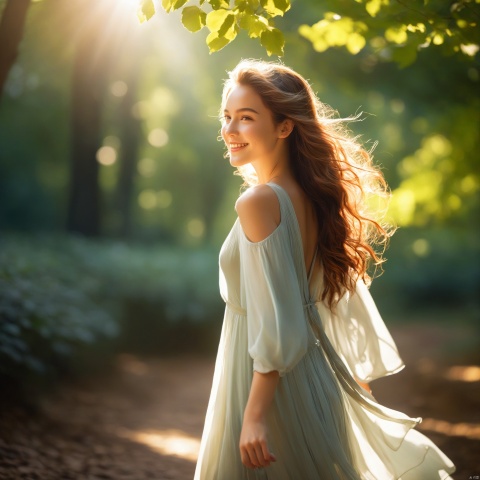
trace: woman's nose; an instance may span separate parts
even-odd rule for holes
[[[238,131],[237,124],[233,120],[226,124],[225,127],[225,133],[228,135],[233,135],[237,133]]]

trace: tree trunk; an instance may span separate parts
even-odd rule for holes
[[[1,98],[6,80],[9,72],[15,61],[18,55],[19,45],[23,36],[23,32],[28,9],[32,0],[7,0],[0,23],[0,98]]]
[[[101,145],[101,127],[103,100],[107,81],[108,61],[111,55],[109,42],[101,38],[103,32],[102,25],[102,15],[92,16],[86,11],[82,35],[77,44],[73,68],[71,118],[71,159],[70,182],[67,227],[68,231],[94,237],[100,234],[101,205],[99,179],[99,165],[96,158],[96,154]]]
[[[136,94],[138,79],[138,73],[139,69],[137,64],[136,68],[132,68],[127,92],[123,98],[120,108],[119,114],[122,122],[121,127],[121,134],[122,144],[119,168],[119,175],[116,194],[117,207],[121,216],[121,222],[119,230],[120,237],[129,238],[132,232],[132,216],[131,205],[136,167],[137,163],[137,155],[140,139],[141,128],[139,120],[132,115],[132,108],[136,99]]]

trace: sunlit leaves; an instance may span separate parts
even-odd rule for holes
[[[206,17],[206,26],[211,32],[207,38],[207,44],[211,53],[219,50],[223,48],[235,38],[237,34],[237,28],[235,15],[230,10],[222,9],[211,11]]]
[[[206,25],[208,29],[212,32],[218,32],[226,22],[231,26],[234,19],[234,15],[230,11],[226,9],[219,9],[211,12],[207,15],[206,20]]]
[[[229,7],[229,1],[227,0],[208,0],[208,2],[214,10],[223,9],[228,9]]]
[[[275,55],[282,56],[284,53],[284,37],[282,33],[279,29],[274,28],[264,31],[261,35],[261,42],[262,46],[266,48],[268,56]]]
[[[188,0],[161,0],[162,6],[167,13],[182,8],[182,23],[189,32],[196,32],[206,26],[210,32],[205,41],[211,54],[223,48],[235,39],[240,30],[245,30],[250,38],[258,38],[266,50],[268,55],[283,55],[285,42],[283,34],[279,29],[275,28],[274,17],[283,16],[291,7],[290,0],[235,0],[231,2],[227,0],[195,0],[199,4],[183,7]],[[140,21],[148,20],[153,14],[148,9],[148,14],[142,13],[139,17]],[[153,7],[153,0],[141,0],[142,6],[147,5]],[[208,14],[201,8],[202,4],[208,4],[211,10]]]
[[[386,40],[392,43],[398,44],[402,44],[406,42],[408,37],[407,35],[407,31],[406,26],[403,25],[399,27],[394,27],[388,28],[385,32],[385,36]]]
[[[370,16],[375,17],[378,13],[383,5],[387,5],[389,4],[389,0],[370,0],[366,2],[365,7]]]
[[[183,9],[182,14],[182,23],[185,27],[185,28],[191,32],[195,32],[201,29],[206,23],[206,14],[203,10],[196,6],[191,6]]]
[[[321,52],[333,47],[342,47],[355,56],[368,45],[383,59],[393,60],[403,67],[415,62],[419,50],[429,47],[438,48],[447,56],[458,54],[474,59],[477,55],[480,43],[480,30],[479,26],[480,0],[460,0],[447,7],[442,0],[426,0],[421,8],[406,8],[403,3],[390,0],[358,0],[347,2],[324,0],[318,10],[333,8],[335,12],[327,12],[316,24],[299,26],[299,34],[311,42],[315,50]],[[245,30],[250,38],[258,38],[267,51],[268,55],[283,55],[285,41],[282,31],[275,27],[275,17],[284,15],[291,7],[291,0],[190,0],[198,5],[184,6],[188,0],[160,0],[165,12],[182,9],[182,23],[190,32],[196,32],[207,26],[210,32],[206,40],[210,52],[218,51],[234,40],[240,30]],[[140,22],[147,20],[155,13],[153,0],[140,0],[138,15]],[[211,10],[208,14],[199,7],[208,4]],[[385,44],[381,45],[380,39],[384,39]]]
[[[325,9],[332,8],[335,13],[325,14],[323,19],[311,25],[302,25],[298,32],[310,41],[314,49],[321,52],[333,47],[344,47],[351,53],[357,53],[367,45],[384,60],[394,60],[404,67],[414,62],[420,50],[427,48],[438,48],[444,56],[461,55],[476,59],[480,43],[480,2],[476,0],[461,0],[449,5],[441,0],[430,0],[423,2],[421,6],[409,8],[404,3],[390,0],[358,0],[347,2],[338,2],[334,0],[324,0]],[[349,31],[347,25],[359,22],[366,27],[362,30]],[[384,45],[376,47],[372,44],[380,45],[379,38],[386,40]],[[330,16],[334,15],[337,21],[333,21]],[[346,35],[353,35],[348,41]]]
[[[416,32],[425,33],[426,29],[425,24],[423,23],[418,23],[414,25],[412,24],[405,25],[408,32]]]
[[[365,38],[363,34],[367,31],[367,26],[362,22],[356,22],[347,17],[343,18],[336,14],[327,11],[322,20],[310,27],[307,25],[302,25],[299,30],[300,34],[312,42],[314,49],[320,52],[324,51],[333,46],[345,46],[351,54],[357,54],[365,45]]]
[[[269,15],[273,17],[278,15],[283,16],[285,12],[290,9],[290,0],[261,0],[261,5]]]
[[[250,38],[258,38],[263,32],[269,28],[268,21],[263,17],[255,14],[245,13],[241,18],[240,22],[239,27],[247,31]]]
[[[162,0],[162,5],[166,12],[169,12],[173,10],[176,10],[182,7],[188,0]]]
[[[389,208],[389,213],[399,226],[408,226],[412,225],[423,226],[434,219],[441,221],[458,214],[462,208],[467,208],[470,203],[474,202],[475,198],[480,189],[479,178],[475,173],[463,173],[462,164],[457,155],[463,155],[462,149],[457,150],[455,144],[441,134],[434,134],[424,138],[420,148],[411,155],[404,158],[398,166],[399,173],[403,179],[400,184],[393,192],[392,201]]]
[[[153,0],[142,0],[139,6],[137,13],[138,18],[141,24],[145,21],[150,19],[155,13],[155,9],[154,7]]]
[[[211,32],[207,37],[206,42],[210,52],[211,53],[215,52],[220,50],[230,43],[230,42],[231,41],[224,37],[220,37],[217,32]]]
[[[353,32],[349,34],[346,44],[346,47],[349,52],[354,55],[360,52],[364,47],[366,42],[365,37],[358,33]]]

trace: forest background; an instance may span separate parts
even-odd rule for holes
[[[479,165],[480,69],[477,43],[479,2],[425,2],[415,8],[388,1],[348,2],[336,2],[296,1],[291,5],[285,0],[250,2],[272,17],[267,25],[258,15],[253,23],[230,18],[227,3],[213,0],[203,5],[204,10],[225,11],[216,23],[196,11],[189,30],[208,26],[193,35],[182,26],[182,2],[163,1],[169,14],[157,3],[144,2],[138,19],[136,1],[17,0],[25,6],[26,22],[19,55],[8,72],[0,103],[0,366],[3,380],[29,390],[61,378],[104,368],[115,353],[164,354],[181,351],[214,353],[224,309],[218,290],[217,252],[235,219],[234,204],[242,184],[225,158],[219,135],[218,111],[223,79],[241,58],[277,58],[266,53],[280,53],[285,36],[284,62],[308,78],[321,99],[346,117],[363,112],[362,119],[349,125],[369,149],[378,141],[374,154],[394,192],[387,216],[399,227],[388,248],[384,274],[372,284],[372,293],[387,324],[427,321],[479,326]],[[4,15],[9,2],[1,0],[0,11]],[[350,21],[341,11],[352,11]]]

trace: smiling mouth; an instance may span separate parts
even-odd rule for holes
[[[229,147],[231,152],[236,151],[237,151],[242,148],[246,147],[249,144],[247,143],[230,143]]]

